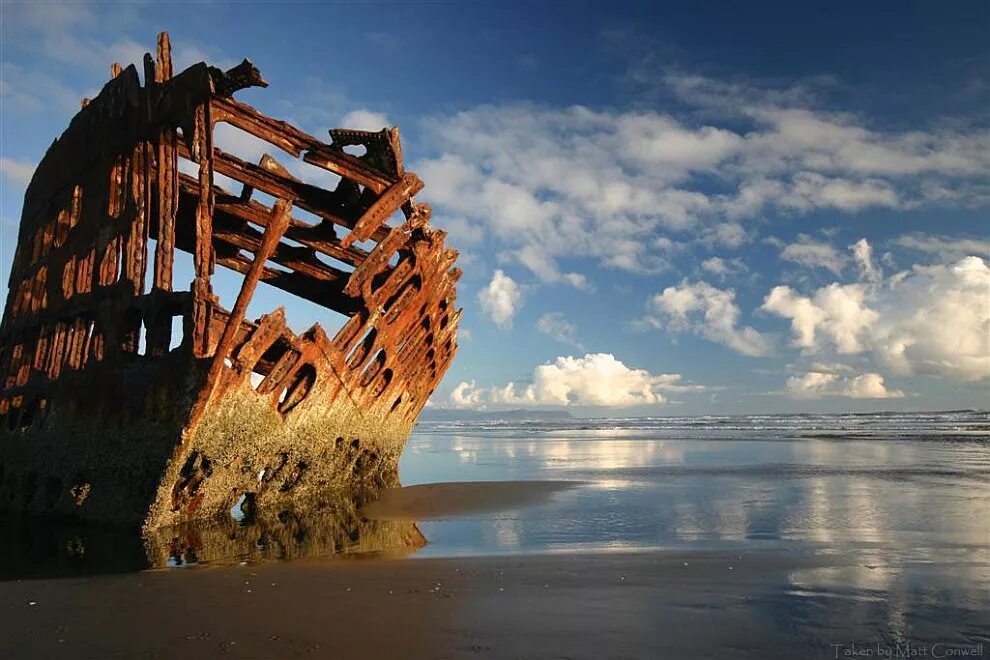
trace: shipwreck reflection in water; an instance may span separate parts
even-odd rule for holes
[[[366,497],[331,497],[323,498],[318,505],[304,510],[293,508],[253,511],[247,507],[228,518],[199,521],[142,534],[135,530],[75,524],[27,517],[0,517],[0,580],[64,577],[119,573],[153,569],[340,556],[391,555],[412,552],[426,545],[426,539],[412,520],[367,520],[359,513]]]

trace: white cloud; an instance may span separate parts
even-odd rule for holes
[[[790,318],[796,346],[813,351],[817,350],[823,341],[831,342],[839,353],[847,354],[862,352],[861,334],[878,319],[878,314],[866,306],[867,288],[859,283],[843,285],[834,283],[820,289],[811,298],[798,295],[788,286],[775,286],[766,297],[761,309],[786,318]]]
[[[709,126],[693,129],[682,125],[670,117],[652,113],[626,113],[618,116],[615,132],[620,141],[629,148],[629,153],[633,158],[653,166],[673,166],[694,169],[708,168],[737,152],[743,143],[743,138],[732,131]]]
[[[823,268],[838,276],[850,261],[849,257],[830,243],[817,240],[806,234],[798,234],[796,241],[788,244],[773,236],[769,237],[764,241],[780,248],[780,258],[808,268]],[[859,270],[861,280],[878,281],[883,275],[873,259],[873,247],[863,238],[848,247]]]
[[[720,277],[724,277],[729,274],[730,271],[727,263],[722,257],[712,257],[703,261],[701,265],[702,269],[707,271]]]
[[[912,270],[892,276],[876,294],[881,319],[870,331],[870,342],[879,359],[896,373],[930,373],[969,381],[990,378],[990,267],[981,257],[971,256],[949,265],[915,266]]]
[[[458,247],[465,246],[477,246],[482,243],[485,234],[484,229],[481,225],[473,223],[462,216],[445,216],[434,220],[434,224],[444,229],[448,234],[451,243]]]
[[[348,129],[372,131],[379,131],[390,126],[387,116],[383,113],[375,112],[362,108],[350,112],[341,119],[340,126]]]
[[[216,147],[241,159],[253,163],[258,163],[263,156],[267,155],[273,158],[299,180],[312,184],[332,188],[336,185],[340,177],[321,168],[292,157],[271,143],[225,122],[217,122],[214,131],[214,143]],[[231,192],[238,193],[242,185],[223,175],[214,174],[217,184]],[[180,167],[189,167],[186,160],[180,160]],[[195,175],[195,171],[191,170],[187,173]]]
[[[904,396],[903,392],[899,390],[890,390],[886,388],[884,376],[874,373],[865,373],[854,377],[848,382],[843,390],[843,395],[853,398],[900,398]]]
[[[929,234],[920,232],[899,236],[891,242],[901,248],[933,255],[943,261],[956,261],[970,255],[976,255],[986,258],[990,258],[990,240]]]
[[[804,397],[820,396],[822,392],[831,386],[838,378],[837,374],[811,371],[799,376],[792,376],[788,378],[787,385],[787,389],[793,396]]]
[[[725,345],[742,354],[753,356],[764,356],[770,353],[769,343],[761,334],[749,326],[737,327],[740,311],[735,302],[735,292],[731,289],[719,289],[703,281],[689,283],[686,279],[678,286],[668,287],[662,292],[651,297],[647,303],[647,315],[642,319],[646,326],[657,328],[663,328],[672,333],[691,332],[714,342]]]
[[[918,265],[884,279],[878,273],[870,280],[846,284],[832,283],[808,295],[801,295],[787,286],[775,286],[765,298],[762,309],[790,320],[795,344],[810,355],[832,350],[845,354],[870,353],[877,363],[897,374],[921,373],[968,381],[990,378],[990,267],[981,257],[969,256],[954,263],[929,266]]]
[[[34,173],[36,167],[36,163],[16,160],[4,157],[0,157],[0,175],[14,183],[25,186],[29,183]]]
[[[854,244],[850,246],[860,273],[860,278],[867,281],[877,281],[882,279],[882,272],[874,263],[872,247],[865,238],[862,238]]]
[[[665,403],[663,392],[698,392],[706,390],[704,386],[684,384],[678,374],[654,375],[645,370],[629,368],[611,354],[599,353],[576,357],[558,357],[555,361],[538,366],[533,371],[531,384],[522,386],[512,382],[500,387],[479,388],[474,381],[462,382],[456,386],[449,399],[450,406],[476,408],[491,405],[513,405],[596,406],[619,407],[642,404]]]
[[[450,405],[456,408],[472,408],[479,407],[482,403],[484,392],[476,387],[476,381],[472,380],[467,382],[462,382],[457,385],[451,393],[449,397]]]
[[[580,350],[584,350],[583,346],[577,339],[577,327],[571,322],[560,312],[550,312],[542,315],[536,322],[536,329],[540,332],[562,343],[571,345]]]
[[[981,130],[965,133],[946,128],[931,131],[881,132],[873,130],[851,115],[817,110],[810,107],[816,100],[808,89],[799,86],[784,90],[769,90],[702,77],[673,73],[665,75],[665,81],[683,100],[726,116],[744,117],[753,121],[759,130],[748,133],[745,162],[748,168],[772,172],[791,167],[812,171],[831,172],[840,171],[870,176],[901,176],[931,173],[946,175],[979,174],[986,171],[988,159],[986,147],[990,132]]]
[[[817,207],[833,208],[845,211],[855,211],[874,206],[896,208],[902,203],[892,183],[877,179],[868,179],[860,181],[835,177],[827,177],[817,173],[803,172],[794,177],[794,188],[784,203],[799,211],[809,211]]]
[[[290,160],[282,151],[270,143],[230,124],[223,122],[218,122],[215,127],[213,137],[215,146],[224,151],[235,155],[248,162],[257,163],[262,156],[266,154],[271,155],[284,164]]]
[[[808,268],[825,268],[838,276],[846,262],[846,256],[840,253],[831,244],[815,240],[806,234],[799,234],[795,243],[785,245],[780,253],[780,258]]]
[[[721,246],[730,249],[737,249],[752,241],[752,235],[740,224],[736,222],[724,222],[705,229],[702,236],[699,240],[700,243],[710,248]]]
[[[717,256],[713,256],[701,262],[701,269],[723,279],[731,275],[737,275],[747,272],[747,268],[740,258],[727,259]]]
[[[884,377],[876,373],[865,373],[850,377],[844,376],[831,372],[810,371],[802,374],[789,377],[786,384],[787,392],[794,398],[819,398],[827,396],[833,396],[860,399],[872,399],[901,398],[905,396],[901,390],[887,390]]]
[[[429,195],[439,212],[483,228],[497,250],[531,270],[541,281],[587,284],[559,266],[561,259],[588,259],[604,267],[653,274],[670,267],[659,237],[693,234],[699,244],[736,249],[753,238],[749,224],[769,213],[798,215],[826,209],[848,214],[870,207],[913,208],[923,204],[984,203],[990,160],[990,131],[948,126],[901,132],[873,130],[859,117],[814,109],[813,98],[799,90],[762,90],[695,77],[667,76],[666,83],[707,122],[686,121],[660,112],[598,110],[579,106],[560,108],[529,104],[485,105],[426,121],[426,135],[440,150],[436,157],[413,164],[429,185]],[[839,263],[830,260],[826,267],[838,273]],[[719,192],[712,192],[711,179],[719,181]]]
[[[511,327],[513,317],[517,314],[522,303],[523,295],[521,290],[517,283],[500,269],[494,272],[493,277],[488,286],[481,290],[478,295],[478,299],[483,311],[495,324],[501,327]]]

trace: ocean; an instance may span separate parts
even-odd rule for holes
[[[419,526],[429,543],[417,556],[632,552],[729,557],[709,578],[713,584],[725,579],[744,560],[775,555],[820,562],[824,565],[794,569],[742,586],[696,594],[686,606],[747,631],[727,636],[749,641],[753,648],[728,647],[711,631],[692,653],[698,657],[829,657],[985,657],[990,654],[990,414],[984,411],[826,415],[776,415],[619,418],[522,423],[422,423],[411,439],[400,467],[404,485],[441,481],[542,480],[577,482],[537,506],[420,522]],[[631,607],[648,622],[680,612],[675,587],[630,595]],[[655,640],[659,647],[685,636],[674,635]]]
[[[908,562],[956,553],[985,561],[990,550],[990,413],[983,411],[908,413],[607,418],[523,422],[421,422],[409,442],[399,467],[403,486],[434,482],[549,480],[574,482],[574,487],[558,493],[538,507],[422,522],[420,526],[429,543],[420,554],[433,556],[533,552],[630,550],[680,547],[817,548],[862,552],[886,551]]]

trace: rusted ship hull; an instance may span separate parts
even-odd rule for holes
[[[333,130],[328,144],[232,99],[233,91],[266,82],[248,61],[224,73],[202,63],[172,77],[167,35],[160,35],[157,59],[147,55],[143,86],[135,68],[114,66],[112,81],[84,107],[42,160],[27,191],[0,338],[0,508],[156,527],[226,512],[238,500],[259,507],[318,500],[328,489],[371,491],[397,483],[397,460],[417,416],[456,352],[455,252],[444,246],[445,233],[429,226],[429,206],[412,201],[423,183],[404,169],[396,128],[375,132]],[[331,338],[319,324],[298,335],[290,329],[281,307],[250,322],[245,312],[259,283],[270,285],[344,315],[344,326]],[[267,154],[255,165],[213,146],[213,128],[222,121],[268,143],[281,160]],[[235,302],[225,309],[210,285],[216,264],[244,275]],[[192,254],[192,282],[185,292],[174,287],[176,251]],[[325,170],[328,184],[299,179],[286,157]]]

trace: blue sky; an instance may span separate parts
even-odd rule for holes
[[[272,85],[237,97],[320,136],[330,127],[400,125],[407,162],[427,183],[419,198],[434,205],[434,224],[445,228],[463,256],[459,300],[465,311],[459,353],[432,405],[488,408],[566,406],[576,414],[669,414],[987,407],[990,396],[990,223],[990,9],[986,3],[664,3],[345,3],[215,3],[172,5],[3,3],[0,227],[2,271],[8,271],[23,192],[34,165],[78,108],[79,99],[97,94],[113,61],[138,62],[162,29],[171,33],[177,69],[203,59],[226,68],[249,56]],[[252,308],[256,315],[282,303],[300,330],[319,318],[319,312],[282,294],[264,292]],[[221,295],[231,295],[237,278],[220,277]],[[256,148],[228,135],[233,147]]]

